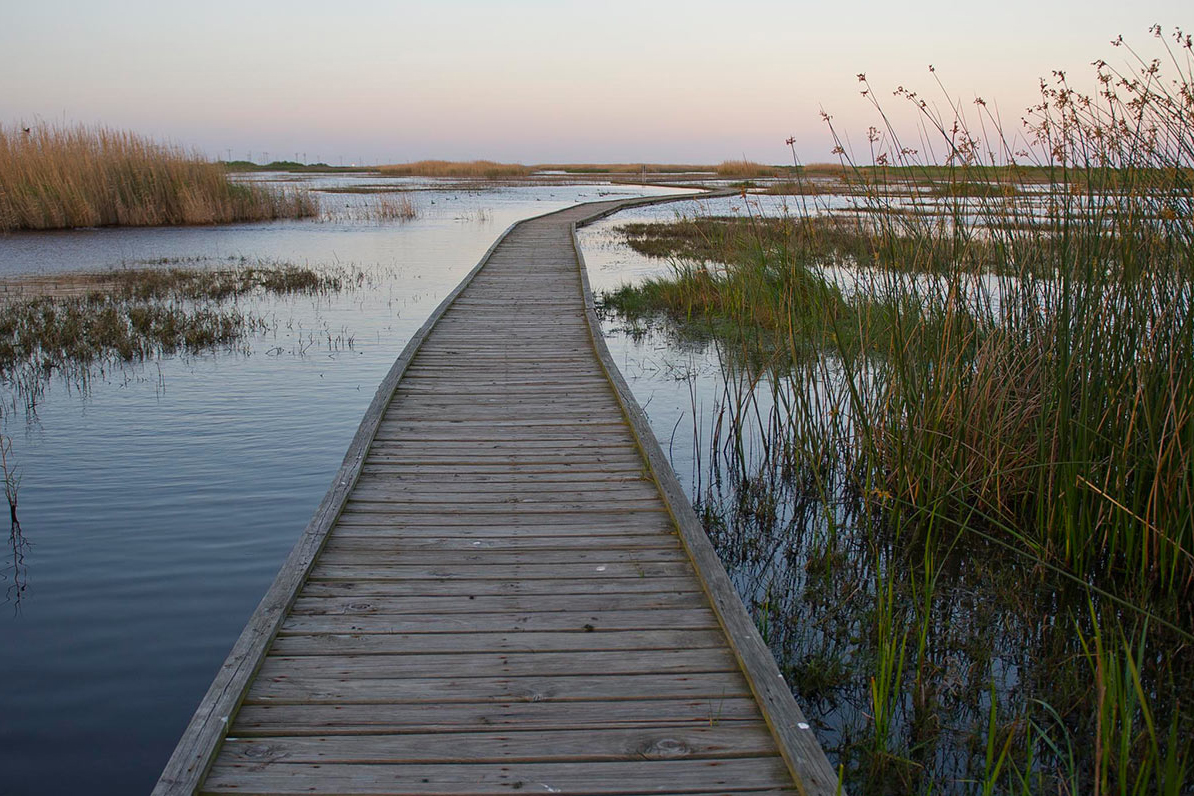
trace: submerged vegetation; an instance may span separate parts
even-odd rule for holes
[[[31,127],[0,126],[0,231],[121,225],[142,226],[216,223],[311,216],[317,212],[316,202],[307,194],[230,181],[222,167],[175,147],[163,145],[131,133],[100,127],[58,127],[39,123]]]
[[[625,229],[631,244],[647,254],[679,258],[672,276],[605,296],[605,307],[639,319],[656,313],[713,332],[741,363],[771,358],[771,370],[750,366],[729,375],[712,435],[713,479],[698,497],[711,536],[747,591],[761,628],[823,729],[822,739],[843,764],[851,792],[1186,793],[1194,764],[1194,664],[1189,651],[1194,636],[1194,380],[1194,78],[1188,37],[1178,33],[1166,76],[1161,61],[1140,61],[1134,74],[1096,62],[1100,94],[1083,97],[1056,74],[1027,118],[1022,147],[979,99],[974,122],[963,111],[941,118],[914,93],[896,92],[921,110],[932,149],[922,156],[885,123],[869,132],[872,163],[857,167],[838,145],[863,212],[834,216],[812,202],[795,204],[796,218],[694,219],[667,230],[648,226]],[[1013,185],[1025,170],[1049,180],[1040,191],[978,187]]]
[[[236,299],[256,295],[320,295],[362,285],[366,278],[363,271],[347,269],[321,270],[280,263],[253,263],[241,260],[216,265],[165,261],[144,267],[11,281],[5,285],[7,296],[0,304],[0,379],[24,400],[27,409],[36,405],[46,382],[57,373],[84,385],[92,369],[111,363],[129,363],[177,353],[193,354],[233,346],[253,331],[268,328],[265,320],[235,304]]]

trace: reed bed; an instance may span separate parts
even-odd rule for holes
[[[823,628],[852,616],[838,631],[862,646],[804,643],[806,676],[823,664],[841,680],[861,679],[853,710],[864,717],[836,748],[854,791],[958,792],[1188,793],[1194,750],[1188,649],[1194,634],[1194,276],[1194,74],[1189,37],[1166,38],[1165,61],[1138,60],[1136,72],[1121,73],[1097,61],[1100,95],[1082,96],[1057,74],[1027,118],[1028,147],[1015,145],[980,99],[972,112],[940,117],[918,95],[903,92],[924,114],[925,155],[903,144],[899,131],[883,122],[870,131],[871,161],[863,167],[838,148],[864,212],[828,221],[814,200],[781,222],[696,219],[670,238],[639,229],[640,246],[693,257],[670,278],[606,297],[607,306],[698,323],[755,361],[766,356],[784,373],[770,390],[768,412],[736,399],[718,425],[742,489],[729,498],[729,516],[749,515],[748,531],[728,545],[771,561],[789,543],[808,556],[800,578],[750,594],[769,635],[781,624],[769,606],[792,603],[796,591],[828,613],[803,616]],[[987,689],[967,678],[966,706],[949,690],[956,645],[969,645],[965,665],[989,678]],[[779,515],[816,543],[750,538]],[[741,456],[744,435],[766,438],[767,469],[752,470]],[[1011,625],[1024,635],[1009,652],[993,644]],[[1049,179],[1043,190],[1017,191],[1024,173]],[[727,537],[724,504],[710,535]],[[845,602],[836,605],[810,587],[825,588]],[[961,733],[972,740],[955,746],[941,738]]]
[[[305,192],[230,182],[221,166],[176,147],[163,145],[135,134],[103,127],[37,125],[30,127],[0,125],[0,231],[30,230],[122,225],[143,226],[220,223],[310,216],[316,213],[316,202]]]
[[[530,176],[534,170],[530,167],[521,164],[503,163],[486,160],[462,161],[424,160],[410,163],[378,166],[378,171],[384,176],[414,176],[452,178],[473,178],[496,179],[522,177]]]
[[[626,163],[557,163],[555,164],[539,164],[534,167],[539,171],[556,171],[572,174],[619,174],[617,175],[711,173],[714,169],[711,165],[689,164]]]
[[[47,382],[57,374],[83,387],[96,369],[176,354],[193,354],[236,347],[251,334],[269,328],[265,319],[238,305],[238,299],[257,296],[322,295],[359,287],[368,280],[363,270],[349,268],[319,269],[283,263],[240,260],[212,263],[201,261],[163,261],[139,267],[11,280],[3,285],[5,298],[0,301],[0,377],[30,409],[37,404]]]
[[[715,166],[713,171],[721,178],[756,178],[777,177],[790,173],[791,169],[787,167],[774,166],[761,164],[745,160],[727,160]]]
[[[326,204],[321,215],[321,220],[337,222],[370,222],[381,223],[391,221],[410,221],[418,217],[418,209],[408,193],[378,193],[374,192],[366,201],[340,205]]]

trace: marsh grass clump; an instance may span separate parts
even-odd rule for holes
[[[409,221],[418,217],[418,211],[415,204],[407,192],[387,192],[370,197],[367,201],[339,206],[326,206],[321,216],[322,221],[343,222],[371,222],[380,223],[390,221]]]
[[[714,171],[720,178],[751,178],[778,177],[790,172],[789,167],[771,166],[742,159],[724,161],[714,167]]]
[[[175,147],[159,144],[135,134],[101,127],[38,125],[27,127],[0,125],[0,231],[30,230],[122,225],[137,226],[204,224],[313,216],[317,205],[307,192],[275,189],[230,181],[221,166]]]
[[[237,310],[217,311],[210,308],[189,308],[134,299],[119,299],[100,293],[93,293],[85,297],[56,298],[42,297],[6,305],[0,312],[0,373],[10,373],[23,364],[35,365],[47,372],[64,365],[87,367],[95,362],[109,358],[130,361],[145,359],[153,353],[170,354],[180,351],[195,352],[233,343],[242,336],[249,318]]]
[[[1194,205],[1194,78],[1190,38],[1178,32],[1160,60],[1142,60],[1126,73],[1096,61],[1097,96],[1083,96],[1059,73],[1046,82],[1020,136],[1005,133],[980,99],[969,120],[955,101],[947,118],[911,91],[897,91],[924,114],[918,153],[885,121],[868,132],[869,164],[857,166],[838,142],[860,208],[843,227],[825,229],[827,209],[810,202],[794,220],[697,221],[668,234],[630,230],[644,251],[684,258],[672,277],[607,298],[607,305],[717,320],[714,329],[754,328],[782,372],[767,396],[772,412],[730,399],[715,425],[735,488],[770,479],[782,508],[775,523],[727,495],[717,535],[741,554],[759,549],[760,584],[821,641],[782,639],[776,615],[767,620],[774,646],[790,644],[806,657],[847,656],[859,672],[845,705],[832,710],[840,756],[854,792],[950,792],[1185,793],[1194,768],[1194,720],[1188,647],[1194,640]],[[777,587],[775,550],[805,552],[808,566]],[[747,438],[766,440],[754,461],[744,455]],[[831,644],[824,628],[833,627],[852,644]],[[726,348],[746,348],[750,335],[737,335]],[[750,393],[768,381],[750,376]]]
[[[534,169],[521,164],[495,162],[486,160],[463,161],[423,160],[410,163],[379,166],[378,171],[385,176],[414,176],[452,178],[476,178],[493,179],[523,177],[530,176]]]
[[[131,363],[174,354],[196,354],[235,346],[256,330],[267,328],[264,319],[234,303],[241,298],[265,295],[322,295],[359,286],[368,279],[362,271],[350,269],[321,270],[281,263],[262,263],[220,267],[145,267],[63,275],[50,280],[8,284],[10,296],[0,304],[0,378],[14,388],[30,407],[36,403],[46,382],[56,373],[83,384],[93,368],[110,363]]]
[[[637,163],[557,163],[553,164],[538,164],[534,167],[536,171],[556,171],[571,174],[601,174],[624,175],[646,174],[653,175],[672,175],[696,173],[708,174],[714,172],[714,167],[708,165],[684,164]]]

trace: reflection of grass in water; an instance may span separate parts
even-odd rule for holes
[[[177,353],[197,353],[234,346],[254,330],[266,328],[263,320],[227,302],[255,295],[321,295],[361,285],[367,278],[363,271],[348,269],[319,270],[285,264],[239,262],[235,267],[185,267],[175,264],[165,268],[142,268],[71,274],[15,281],[6,285],[12,297],[0,304],[0,375],[30,407],[36,403],[46,383],[56,372],[83,384],[94,366],[112,362],[134,362]]]
[[[755,339],[786,353],[786,373],[761,389],[775,413],[754,403],[755,382],[727,391],[713,447],[724,465],[702,500],[730,518],[711,528],[718,547],[756,573],[755,604],[791,606],[786,623],[774,615],[765,622],[774,648],[803,657],[844,659],[853,675],[843,697],[820,715],[834,718],[834,745],[857,791],[919,790],[1119,793],[1182,793],[1194,758],[1189,598],[1194,582],[1194,309],[1191,155],[1194,151],[1191,64],[1183,41],[1176,87],[1154,77],[1154,65],[1142,63],[1143,80],[1099,70],[1117,90],[1085,101],[1062,82],[1048,86],[1030,118],[1051,177],[1047,213],[1028,192],[975,190],[998,159],[1014,149],[997,129],[989,145],[962,118],[925,121],[944,135],[956,165],[925,167],[933,178],[949,176],[944,219],[906,212],[910,193],[884,166],[917,169],[894,129],[873,132],[876,167],[856,172],[866,183],[865,255],[852,263],[866,278],[864,291],[847,299],[833,290],[825,266],[841,262],[840,247],[814,216],[792,221],[788,238],[758,220],[734,222],[740,233],[710,245],[696,231],[665,245],[702,249],[730,265],[722,270],[694,267],[606,303],[704,321],[713,331],[743,329],[755,335],[728,336],[736,349]],[[740,500],[738,491],[776,489],[774,501]],[[743,440],[768,440],[752,457]]]
[[[27,573],[24,559],[29,544],[24,535],[17,514],[17,501],[20,482],[20,477],[13,459],[11,439],[0,433],[0,474],[3,478],[4,494],[10,509],[10,524],[9,551],[12,561],[0,573],[0,578],[5,578],[4,572],[10,572],[12,582],[6,590],[6,601],[12,602],[18,611],[27,586]]]

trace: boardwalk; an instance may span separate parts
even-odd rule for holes
[[[332,489],[220,672],[159,782],[156,794],[462,794],[833,793],[837,781],[733,590],[597,333],[588,289],[574,244],[573,224],[622,206],[612,202],[581,206],[515,225],[421,330],[383,383]]]

